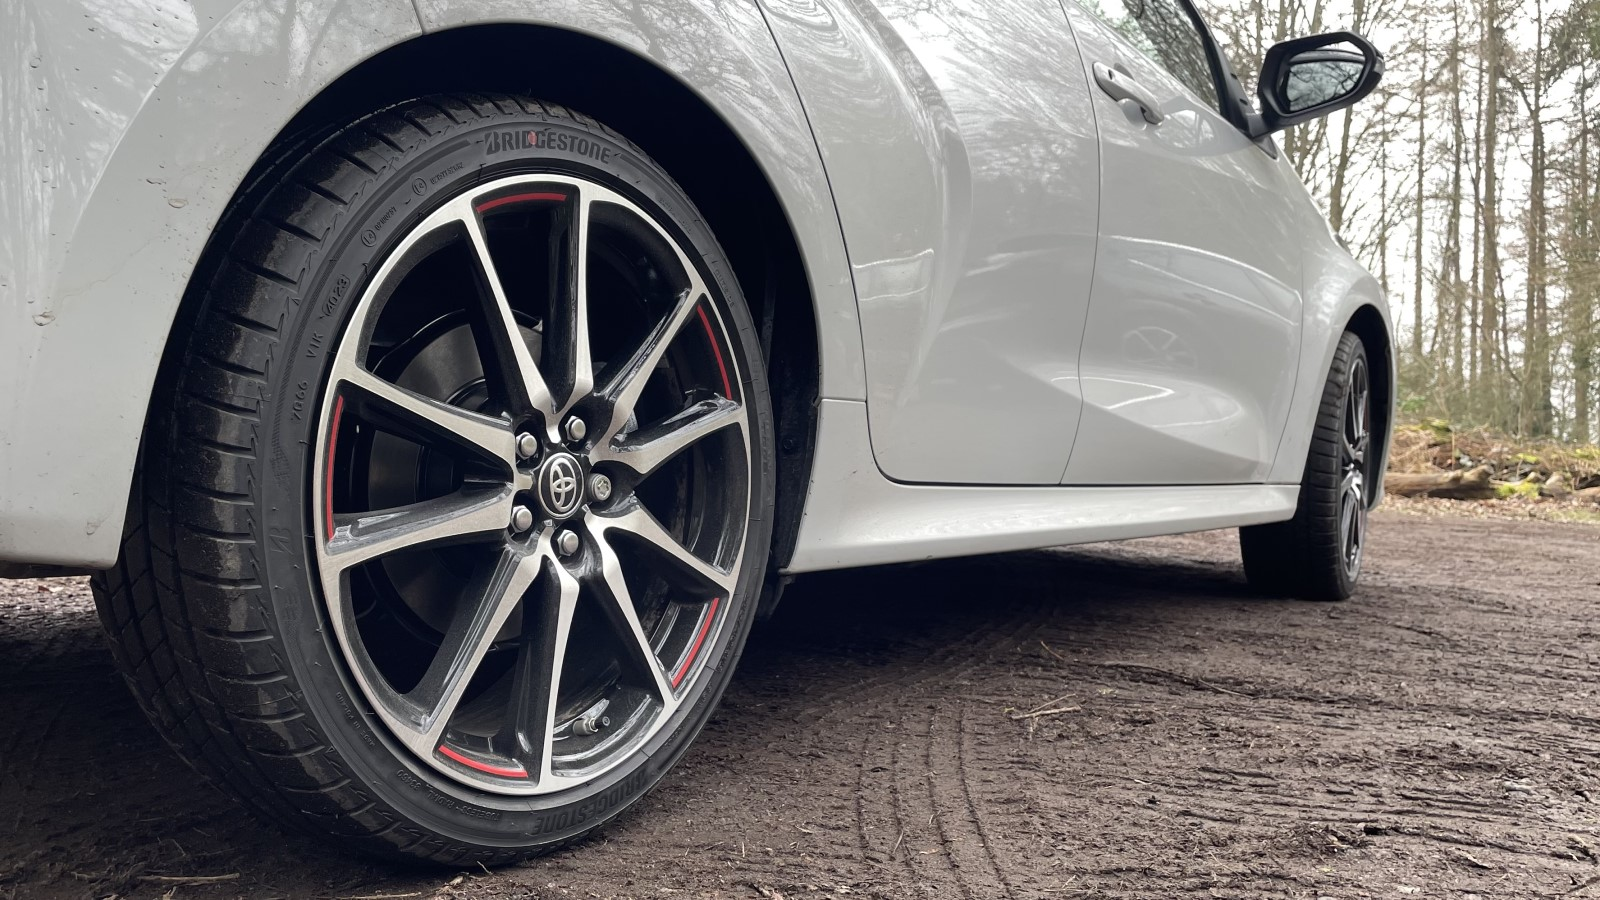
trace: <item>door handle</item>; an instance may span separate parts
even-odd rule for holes
[[[1153,95],[1120,66],[1115,67],[1096,62],[1093,67],[1096,82],[1105,93],[1117,101],[1131,101],[1136,105],[1145,121],[1153,125],[1159,125],[1165,117]]]

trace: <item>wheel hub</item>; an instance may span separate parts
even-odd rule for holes
[[[561,451],[549,455],[539,469],[536,477],[537,493],[541,505],[547,515],[556,520],[564,520],[578,510],[584,501],[584,481],[581,463],[572,453]]]

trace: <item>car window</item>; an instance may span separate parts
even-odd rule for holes
[[[1205,43],[1185,8],[1176,0],[1080,0],[1083,6],[1103,20],[1151,60],[1164,68],[1192,90],[1200,98],[1214,109],[1220,109],[1218,93]]]

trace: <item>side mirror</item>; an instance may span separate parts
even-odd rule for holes
[[[1258,138],[1351,106],[1372,92],[1379,83],[1384,72],[1384,61],[1380,52],[1366,39],[1352,32],[1335,32],[1278,43],[1269,49],[1262,66],[1258,91],[1260,106],[1260,124],[1252,129],[1252,137]]]

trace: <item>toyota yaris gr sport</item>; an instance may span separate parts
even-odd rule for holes
[[[94,594],[118,664],[154,724],[193,765],[263,815],[383,854],[456,864],[495,863],[573,842],[633,804],[669,771],[714,710],[750,629],[794,575],[829,569],[1239,526],[1248,581],[1272,595],[1339,601],[1356,585],[1387,448],[1395,383],[1390,318],[1378,286],[1333,236],[1272,135],[1356,102],[1379,83],[1383,58],[1355,33],[1310,36],[1271,48],[1251,97],[1190,0],[681,0],[530,3],[523,0],[62,0],[11,4],[0,17],[0,199],[0,573],[15,576],[95,571]]]

